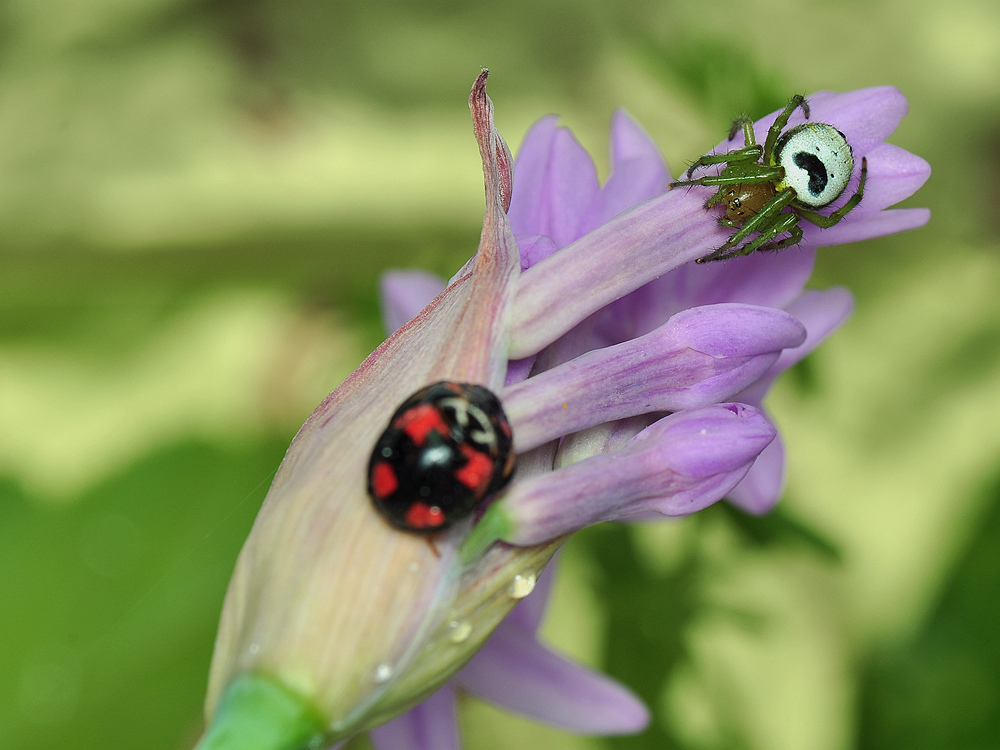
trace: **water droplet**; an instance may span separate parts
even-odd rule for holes
[[[309,750],[318,750],[322,747],[323,741],[322,735],[317,735],[308,741],[308,746]]]
[[[375,679],[376,683],[383,683],[389,680],[393,674],[393,668],[388,664],[383,663],[378,666],[375,671]]]
[[[460,621],[454,620],[448,623],[449,636],[450,641],[457,644],[463,642],[468,639],[472,631],[472,626],[470,622],[465,620]]]
[[[260,649],[260,644],[255,642],[256,643],[251,643],[248,649],[250,654],[255,655],[259,653]]]
[[[519,574],[515,575],[510,588],[510,594],[513,599],[522,599],[532,592],[536,583],[536,575],[533,573],[523,574]]]

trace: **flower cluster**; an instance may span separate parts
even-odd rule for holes
[[[705,189],[666,190],[671,177],[652,141],[623,113],[616,114],[611,129],[611,175],[602,187],[590,158],[569,132],[547,117],[527,134],[515,165],[494,126],[483,72],[469,98],[485,173],[487,207],[479,250],[448,285],[420,272],[396,272],[383,285],[387,323],[397,331],[313,413],[291,445],[237,564],[224,608],[210,680],[204,750],[226,747],[218,737],[243,731],[247,711],[269,715],[287,748],[343,739],[368,729],[379,748],[456,748],[452,694],[459,688],[565,728],[592,733],[634,732],[646,722],[646,710],[627,690],[550,652],[535,639],[546,597],[534,582],[567,535],[599,521],[685,515],[726,497],[752,513],[771,508],[781,492],[785,452],[760,402],[777,376],[812,350],[850,315],[852,300],[847,290],[804,291],[818,244],[836,244],[918,227],[929,219],[924,209],[884,210],[915,191],[930,174],[925,161],[884,142],[907,110],[903,95],[889,87],[809,97],[813,120],[835,123],[869,166],[864,201],[831,229],[807,228],[801,247],[711,264],[691,264],[725,242],[728,234],[704,208]],[[514,481],[478,516],[459,523],[429,544],[423,538],[392,529],[375,513],[365,493],[365,469],[372,446],[395,406],[424,384],[441,380],[482,384],[500,396],[513,429],[519,465]],[[754,125],[760,135],[774,115]]]

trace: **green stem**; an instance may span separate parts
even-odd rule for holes
[[[488,548],[495,542],[500,540],[511,533],[513,529],[513,522],[505,513],[501,502],[496,502],[491,505],[463,543],[459,551],[460,561],[465,565],[469,565],[483,555]]]
[[[207,730],[195,750],[313,750],[322,746],[324,722],[313,706],[272,679],[261,675],[243,674],[232,681],[224,694]]]

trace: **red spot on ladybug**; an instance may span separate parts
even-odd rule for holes
[[[493,463],[488,456],[472,449],[467,445],[462,445],[458,447],[468,460],[465,466],[455,472],[456,478],[470,489],[477,490],[488,483],[494,468]]]
[[[413,530],[437,529],[443,525],[446,519],[444,512],[439,507],[431,505],[430,506],[420,502],[415,502],[408,510],[405,517],[407,523]]]
[[[438,410],[431,404],[423,404],[407,411],[394,420],[393,426],[406,432],[417,446],[422,446],[425,442],[428,434],[432,431],[436,431],[442,434],[447,434],[448,428]]]
[[[398,481],[391,465],[384,460],[375,464],[371,476],[371,488],[373,493],[380,498],[385,498],[393,494],[398,488]]]
[[[505,486],[512,476],[515,466],[512,431],[498,398],[488,389],[472,384],[439,382],[422,389],[408,398],[395,412],[375,445],[368,467],[368,490],[376,509],[392,525],[402,530],[430,534],[448,527],[472,514],[485,499]]]

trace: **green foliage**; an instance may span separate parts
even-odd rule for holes
[[[0,600],[0,629],[4,634],[0,658],[0,736],[3,746],[25,750],[59,747],[138,747],[171,749],[197,736],[214,631],[231,568],[286,446],[280,440],[271,439],[228,447],[193,441],[163,447],[92,488],[71,504],[51,507],[7,481],[0,490]]]
[[[1000,576],[1000,478],[984,490],[976,502],[985,508],[976,530],[954,566],[933,609],[912,638],[898,647],[872,653],[862,666],[859,697],[859,750],[906,747],[915,750],[955,747],[978,750],[995,747],[1000,733],[1000,642],[995,631],[1000,620],[1000,598],[995,595]]]
[[[675,39],[670,43],[665,43],[652,36],[643,36],[637,46],[645,66],[667,86],[680,88],[703,111],[711,113],[719,122],[721,133],[730,125],[737,114],[745,114],[754,119],[785,106],[791,93],[803,93],[791,91],[787,75],[770,68],[742,43],[729,35],[719,34],[687,39]],[[734,112],[734,106],[743,109]]]

